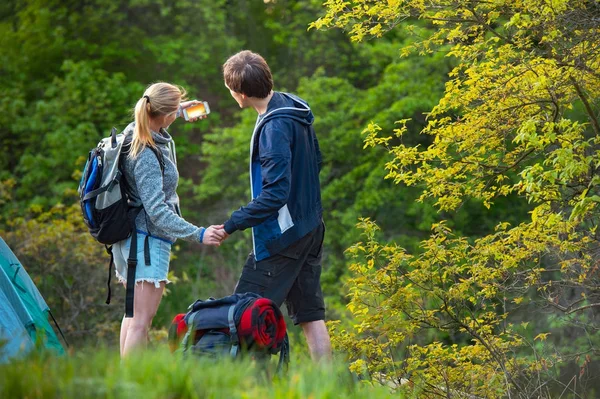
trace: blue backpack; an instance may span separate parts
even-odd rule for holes
[[[84,167],[78,190],[83,217],[85,223],[93,237],[99,242],[105,245],[107,251],[111,256],[108,275],[108,294],[106,304],[110,303],[111,291],[110,286],[113,261],[111,245],[132,236],[128,263],[128,279],[126,294],[126,317],[133,317],[133,292],[135,276],[135,269],[137,265],[137,236],[135,226],[135,220],[142,207],[133,208],[128,205],[127,185],[123,167],[123,160],[131,144],[132,135],[125,133],[117,134],[117,129],[113,127],[110,136],[102,139],[89,153],[87,161]],[[154,147],[150,147],[156,155],[162,171],[164,172],[164,161],[162,153]]]

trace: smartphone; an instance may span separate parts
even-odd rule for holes
[[[190,107],[184,109],[183,112],[184,117],[187,122],[191,119],[210,114],[210,109],[208,103],[206,102],[200,102],[200,103]]]

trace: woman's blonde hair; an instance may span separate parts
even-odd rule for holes
[[[180,102],[185,99],[186,92],[184,88],[163,82],[160,82],[149,85],[143,95],[137,102],[134,110],[135,126],[129,157],[134,158],[147,146],[156,146],[151,133],[149,125],[150,118],[166,115],[176,112],[179,108]]]

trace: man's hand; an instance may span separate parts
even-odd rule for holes
[[[227,233],[224,228],[225,224],[223,223],[224,224],[220,225],[222,227],[223,231],[224,238],[222,239],[224,240],[230,237],[230,234]]]
[[[225,225],[217,225],[219,226],[214,226],[219,229],[219,233],[220,233],[222,238],[221,239],[221,243],[225,240],[231,236],[225,231],[224,226]]]
[[[180,103],[180,105],[182,110],[187,108],[201,103],[200,101],[196,100],[189,100],[191,101],[187,101]],[[204,115],[199,117],[190,119],[189,122],[194,122],[198,120],[207,118],[207,115]],[[183,117],[183,113],[181,116]]]
[[[220,246],[221,242],[228,236],[224,230],[222,225],[210,225],[204,233],[202,244],[209,245]]]

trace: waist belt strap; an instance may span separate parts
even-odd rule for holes
[[[129,256],[127,260],[127,264],[128,268],[127,273],[126,293],[125,304],[125,317],[129,318],[133,318],[134,299],[135,279],[137,263],[137,233],[134,228],[131,235],[130,249]]]
[[[108,276],[107,283],[108,291],[107,298],[105,302],[106,304],[110,304],[111,294],[111,283],[112,271],[112,267],[114,263],[114,257],[112,251],[112,246],[105,246],[106,250],[110,255],[110,260],[108,270]]]
[[[146,266],[150,266],[151,264],[150,252],[149,243],[149,235],[147,235],[145,236],[144,247],[144,252],[145,264]]]
[[[125,318],[132,318],[134,315],[134,298],[135,280],[137,261],[137,234],[135,220],[142,208],[141,207],[134,210],[129,214],[132,228],[132,232],[130,238],[130,249],[127,261],[128,268],[127,273],[126,293],[125,302]]]

